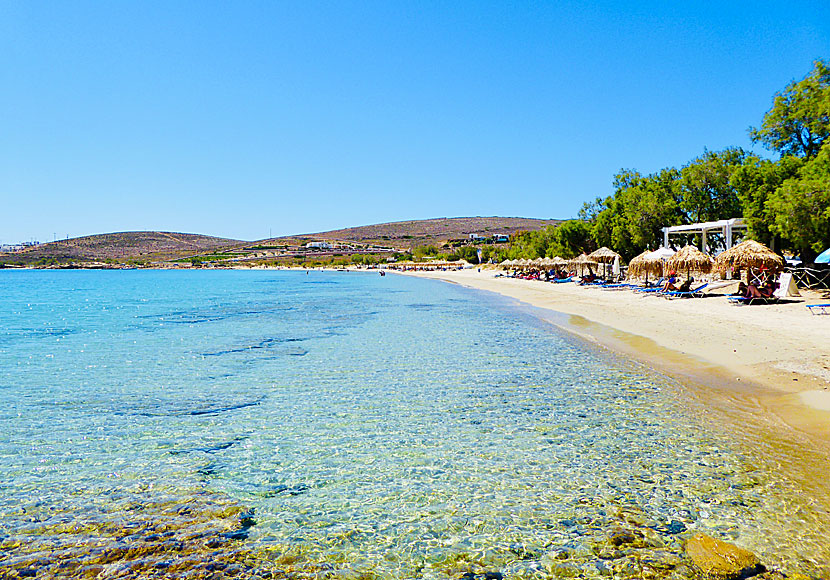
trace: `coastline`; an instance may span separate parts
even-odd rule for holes
[[[728,413],[741,409],[742,420],[758,421],[773,431],[785,424],[796,433],[808,438],[826,457],[830,458],[830,351],[830,320],[810,314],[800,301],[766,306],[733,306],[722,297],[712,296],[700,299],[673,300],[571,284],[554,284],[495,276],[494,270],[467,269],[458,271],[400,272],[396,273],[439,280],[499,294],[540,310],[540,315],[551,323],[592,342],[621,353],[695,386]]]

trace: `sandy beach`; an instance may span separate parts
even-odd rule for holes
[[[820,294],[807,292],[802,298],[786,300],[774,305],[738,306],[730,304],[723,295],[711,295],[703,298],[671,300],[627,291],[613,291],[567,283],[557,284],[495,276],[498,271],[468,269],[459,271],[414,272],[410,274],[441,280],[503,295],[528,305],[561,314],[552,316],[552,322],[587,339],[628,355],[673,376],[692,382],[722,402],[736,420],[764,421],[772,430],[785,423],[797,433],[805,435],[830,454],[830,328],[830,316],[812,316],[804,304],[821,302]],[[744,412],[739,419],[735,414],[736,410]]]

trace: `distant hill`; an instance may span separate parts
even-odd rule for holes
[[[104,262],[153,264],[194,258],[198,261],[218,264],[258,259],[264,256],[263,251],[271,258],[294,259],[303,255],[305,243],[316,241],[330,241],[356,245],[360,247],[375,246],[407,251],[418,246],[431,245],[439,246],[451,240],[466,240],[472,234],[490,237],[497,235],[511,235],[521,231],[532,231],[558,224],[563,220],[510,217],[462,217],[458,218],[441,218],[384,223],[315,233],[281,237],[251,242],[194,234],[152,231],[125,232],[94,235],[51,242],[12,253],[0,253],[0,264],[45,266],[74,264],[80,265]]]
[[[100,234],[46,243],[11,254],[0,254],[0,259],[6,263],[30,264],[41,261],[74,262],[83,262],[141,260],[157,261],[173,259],[238,246],[245,243],[241,241],[195,234],[148,231]]]
[[[318,233],[290,236],[257,242],[261,245],[272,243],[279,244],[326,240],[381,245],[404,249],[422,245],[439,244],[454,239],[468,238],[470,234],[480,234],[486,236],[501,234],[510,235],[520,231],[535,231],[550,225],[558,225],[563,220],[511,217],[460,217],[456,218],[440,218],[394,222],[348,228]]]

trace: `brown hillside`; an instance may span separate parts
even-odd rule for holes
[[[458,218],[440,218],[386,223],[328,231],[319,233],[291,236],[258,242],[262,244],[267,243],[305,242],[315,240],[330,240],[390,246],[404,249],[427,244],[439,244],[448,240],[467,238],[471,234],[480,234],[486,236],[501,234],[511,235],[519,231],[538,230],[550,225],[560,224],[562,220],[509,217],[460,217]]]
[[[64,262],[77,262],[134,259],[151,260],[171,259],[241,245],[241,241],[195,234],[142,231],[101,234],[51,242],[11,254],[3,254],[3,260],[8,263],[32,263],[43,259]]]

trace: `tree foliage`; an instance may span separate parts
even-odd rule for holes
[[[750,135],[754,142],[760,142],[769,149],[778,152],[783,156],[790,155],[809,158],[816,156],[830,134],[830,66],[826,61],[817,60],[811,73],[800,81],[790,83],[784,91],[775,95],[772,108],[765,115],[761,127],[750,129]]]
[[[680,170],[679,193],[679,208],[685,223],[698,223],[741,216],[742,208],[736,191],[731,182],[731,175],[737,167],[741,166],[745,158],[745,152],[739,148],[730,148],[720,152],[705,151],[703,155],[695,159]]]
[[[769,198],[767,204],[772,220],[769,228],[789,242],[800,252],[803,259],[811,260],[815,255],[830,246],[830,142],[826,142],[815,158],[804,164],[797,176],[787,179]]]
[[[782,157],[777,163],[754,155],[750,155],[745,158],[744,163],[733,171],[731,181],[741,205],[744,219],[747,225],[749,237],[773,247],[775,233],[770,229],[774,216],[767,204],[768,200],[786,180],[797,175],[803,164],[803,159],[790,156]]]

